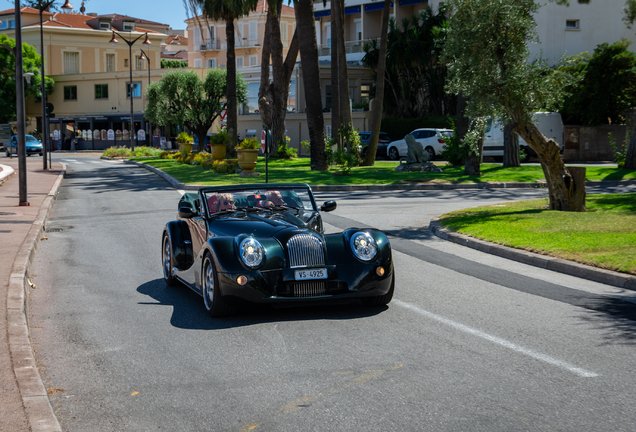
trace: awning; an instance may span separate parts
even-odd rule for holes
[[[422,0],[399,0],[399,5],[401,6],[405,6],[419,4],[423,2]]]
[[[356,5],[358,6],[345,7],[345,15],[361,13],[361,7],[360,5]]]
[[[368,4],[364,5],[364,11],[367,12],[371,11],[382,10],[384,7],[384,2],[378,2],[376,3]],[[394,6],[393,1],[392,1],[390,6],[391,8]]]
[[[315,18],[319,18],[329,16],[331,15],[331,10],[322,10],[324,11],[319,11],[314,13]]]

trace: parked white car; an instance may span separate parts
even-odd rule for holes
[[[416,141],[421,143],[423,147],[429,154],[429,160],[433,160],[437,156],[441,154],[446,145],[444,139],[453,135],[453,129],[424,128],[420,128],[411,132]],[[389,159],[396,160],[407,156],[408,148],[405,139],[390,142],[387,148],[387,154]]]

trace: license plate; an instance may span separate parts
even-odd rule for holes
[[[327,279],[327,270],[324,268],[316,268],[318,269],[298,270],[295,271],[295,280],[302,280],[323,279]]]

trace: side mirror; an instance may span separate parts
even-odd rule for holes
[[[180,207],[178,210],[178,216],[181,218],[187,219],[192,218],[195,214],[192,208],[191,207],[183,206],[185,207]]]
[[[337,204],[336,201],[326,201],[320,208],[321,211],[326,212],[330,212],[336,209],[337,208]]]

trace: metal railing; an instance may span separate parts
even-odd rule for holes
[[[201,44],[197,46],[195,44],[195,51],[217,50],[221,50],[221,43],[220,39],[212,39],[208,40],[204,40]]]
[[[364,39],[366,40],[353,41],[349,41],[345,42],[345,53],[347,54],[364,52],[364,43],[371,39]],[[329,44],[319,45],[319,56],[324,56],[331,55],[331,45]]]

